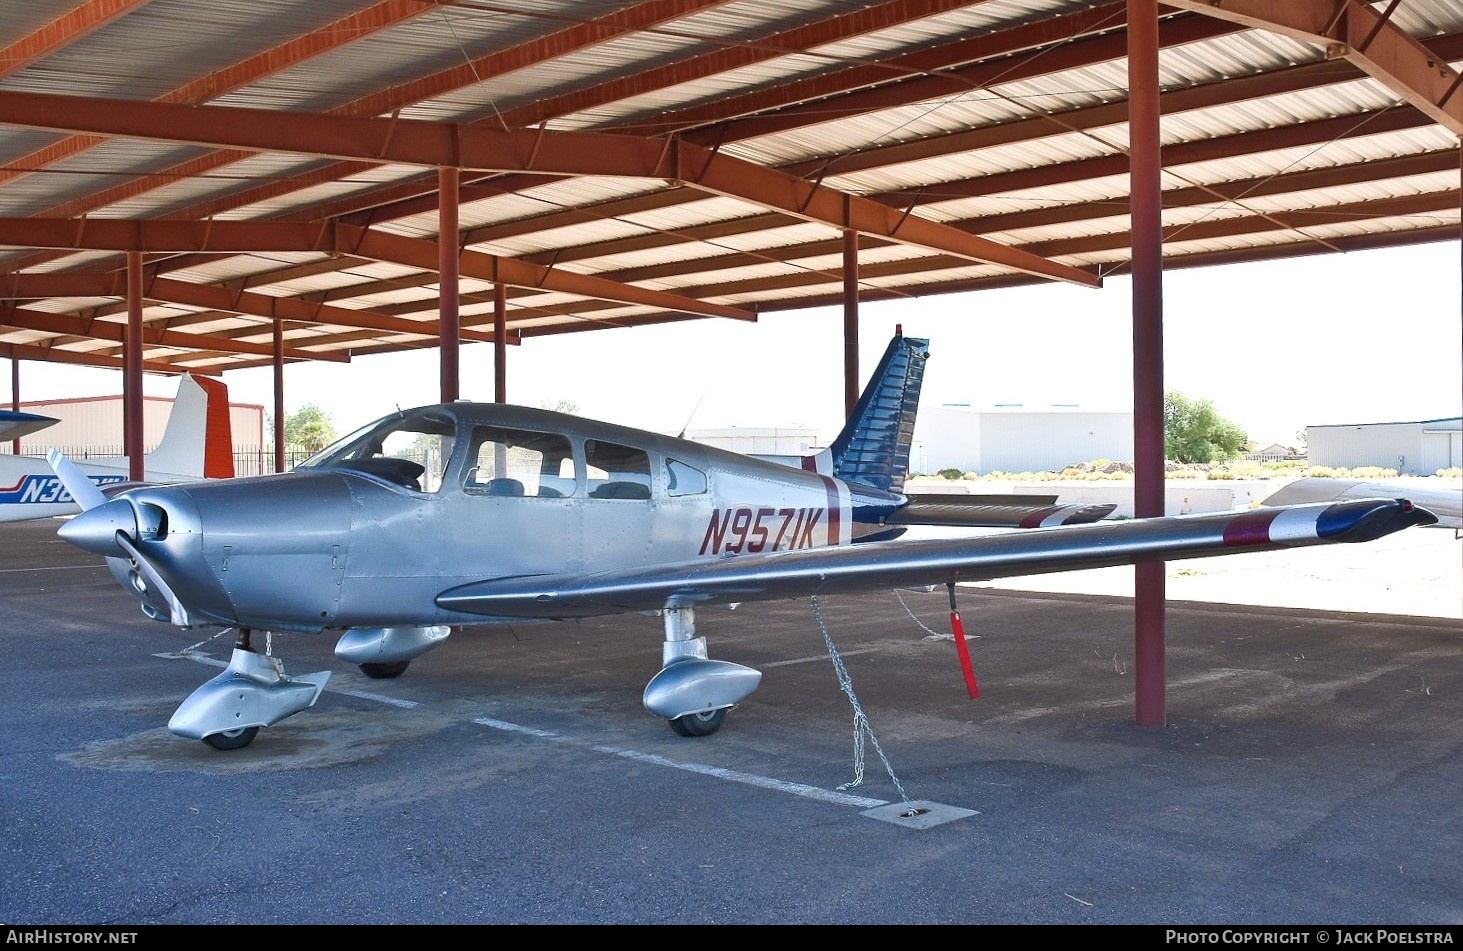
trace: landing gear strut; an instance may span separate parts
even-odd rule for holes
[[[706,638],[695,636],[694,608],[689,606],[669,606],[663,610],[665,633],[662,670],[647,684],[642,700],[647,710],[666,719],[676,734],[686,737],[708,736],[719,730],[729,709],[754,691],[760,682],[761,672],[738,664],[707,659]]]
[[[275,656],[258,654],[252,647],[250,629],[241,629],[227,670],[197,689],[178,707],[169,723],[170,732],[186,738],[200,739],[215,750],[225,751],[241,749],[251,743],[261,727],[269,726],[314,704],[329,678],[330,671],[321,671],[295,680],[284,675],[282,662]]]

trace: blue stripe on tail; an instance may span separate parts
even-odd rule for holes
[[[907,338],[897,332],[869,383],[863,392],[846,426],[830,447],[833,477],[894,493],[901,492],[908,473],[910,450],[929,343],[927,339]]]

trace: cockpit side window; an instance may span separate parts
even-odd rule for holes
[[[604,441],[591,439],[585,441],[586,481],[589,497],[599,499],[634,499],[647,500],[651,498],[651,472],[648,455],[644,450]]]
[[[451,453],[456,431],[455,419],[446,414],[428,410],[396,414],[353,433],[297,466],[296,469],[341,468],[362,472],[418,492],[436,492],[440,487],[442,473]]]
[[[707,476],[703,471],[673,458],[667,458],[665,462],[666,472],[666,487],[667,495],[673,497],[701,494],[706,492],[708,488]]]
[[[467,494],[506,497],[562,498],[573,495],[576,487],[571,444],[561,435],[483,425],[474,427],[469,446],[469,459],[463,487]]]

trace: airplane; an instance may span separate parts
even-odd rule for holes
[[[164,433],[155,450],[144,457],[144,481],[149,484],[182,482],[208,478],[225,478],[234,476],[233,454],[227,387],[219,380],[182,375]],[[0,453],[0,523],[76,514],[82,510],[45,459]],[[75,465],[110,496],[138,484],[130,481],[129,459],[125,456],[92,457]],[[0,414],[0,440],[19,439],[59,422],[54,417],[8,411]]]
[[[761,671],[712,658],[694,623],[698,609],[882,588],[950,588],[965,581],[1372,539],[1435,519],[1406,499],[1386,498],[1113,521],[1080,506],[994,505],[982,498],[963,509],[950,495],[923,499],[903,494],[928,342],[898,329],[838,438],[794,467],[676,438],[542,409],[460,401],[397,411],[346,436],[286,473],[127,490],[107,499],[54,451],[49,460],[85,509],[58,529],[62,540],[105,558],[115,580],[154,619],[185,628],[238,629],[228,668],[185,698],[168,722],[171,733],[222,750],[243,748],[260,731],[315,704],[332,672],[286,676],[281,658],[256,647],[253,632],[329,634],[338,638],[333,654],[373,678],[394,678],[456,631],[507,623],[638,613],[662,618],[662,664],[643,690],[642,705],[683,737],[709,736],[760,685]],[[1007,529],[967,537],[903,538],[910,526],[956,524]]]

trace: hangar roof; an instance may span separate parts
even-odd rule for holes
[[[653,0],[591,3],[565,0],[0,0],[0,356],[120,366],[128,251],[143,252],[147,370],[216,370],[270,364],[275,320],[281,321],[287,359],[322,359],[436,345],[440,187],[457,182],[463,340],[492,340],[495,289],[502,286],[509,338],[707,317],[735,320],[843,301],[843,255],[856,234],[860,301],[1057,281],[1093,286],[1129,266],[1127,4],[1042,0]],[[1165,268],[1458,239],[1460,234],[1459,132],[1463,130],[1463,4],[1455,0],[1176,0],[1159,6]]]

